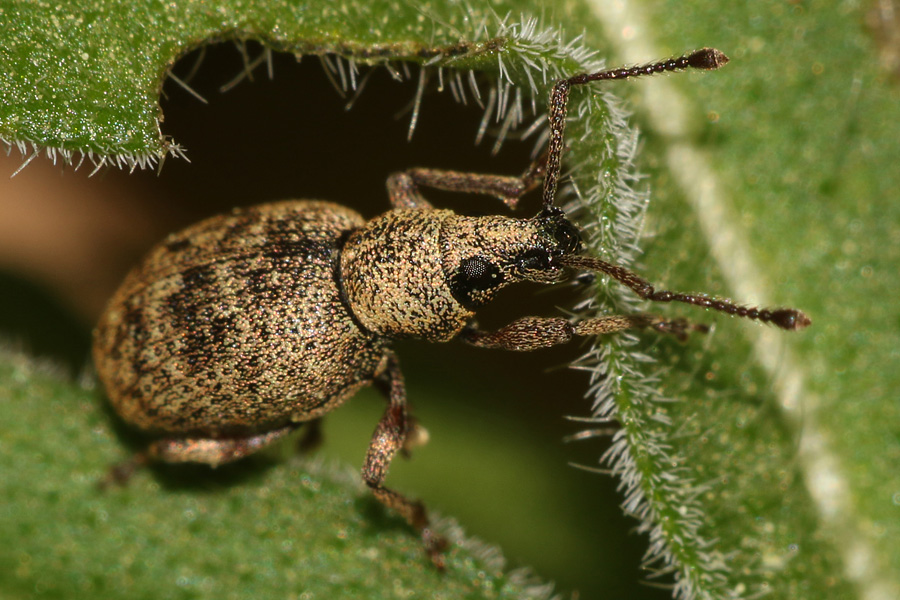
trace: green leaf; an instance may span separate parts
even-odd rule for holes
[[[497,69],[499,53],[517,54],[516,48],[506,45],[515,33],[501,26],[494,11],[517,13],[528,4],[511,1],[507,6],[455,8],[452,3],[425,8],[383,0],[330,4],[314,0],[261,4],[236,1],[216,3],[214,7],[203,3],[128,2],[109,0],[76,2],[50,7],[22,1],[7,2],[0,9],[0,20],[10,25],[3,33],[0,62],[6,68],[0,76],[0,139],[19,147],[28,156],[44,150],[49,157],[71,161],[85,156],[100,164],[149,166],[182,149],[160,133],[158,99],[164,82],[177,58],[208,42],[222,39],[257,40],[274,50],[296,54],[339,55],[354,64],[383,64],[392,59],[439,67]],[[524,47],[519,54],[539,61],[547,48]],[[513,70],[522,73],[521,64],[512,64]]]
[[[635,402],[634,378],[627,378],[614,401],[629,442],[621,470],[645,500],[636,510],[657,513],[644,524],[662,544],[655,553],[677,563],[684,597],[736,597],[767,593],[776,598],[894,598],[900,594],[900,525],[896,465],[900,450],[900,409],[896,400],[898,320],[896,316],[898,208],[888,191],[897,189],[898,111],[896,82],[879,64],[873,31],[858,27],[866,15],[849,5],[764,3],[739,4],[651,2],[646,9],[617,14],[605,23],[622,61],[704,45],[719,47],[733,59],[726,69],[709,76],[649,81],[636,88],[656,177],[644,271],[666,287],[705,290],[752,303],[799,306],[813,318],[809,330],[787,334],[709,314],[717,329],[714,335],[681,348],[666,341],[643,340],[641,346],[659,360],[657,378],[646,382],[660,398],[678,402]],[[699,321],[705,317],[676,310]]]
[[[644,165],[652,173],[653,201],[642,241],[641,273],[669,288],[703,290],[744,301],[798,306],[812,316],[811,329],[789,334],[675,307],[645,308],[717,323],[714,334],[682,345],[650,335],[606,340],[581,363],[597,375],[598,415],[613,414],[622,424],[611,458],[625,486],[626,506],[652,538],[648,558],[676,575],[679,597],[895,598],[900,588],[900,494],[895,471],[900,452],[897,355],[898,209],[895,201],[900,118],[895,83],[880,67],[877,44],[892,37],[860,26],[867,16],[850,4],[758,2],[747,6],[707,2],[671,3],[656,0],[623,15],[617,2],[565,5],[554,15],[572,33],[587,27],[589,45],[599,48],[602,28],[620,61],[641,62],[701,46],[717,46],[734,59],[722,72],[618,84],[617,94],[631,90],[647,138]],[[208,38],[257,38],[275,50],[302,53],[335,52],[359,64],[404,59],[438,68],[479,69],[495,81],[501,64],[508,83],[543,102],[548,76],[575,70],[587,57],[539,36],[546,24],[527,34],[519,3],[493,7],[498,15],[515,10],[504,27],[488,11],[449,3],[420,11],[409,4],[343,3],[332,12],[313,2],[268,9],[221,2],[213,12],[203,4],[100,3],[53,10],[15,1],[0,6],[0,22],[14,24],[0,34],[0,137],[31,156],[38,148],[76,161],[81,153],[100,163],[150,165],[178,148],[158,132],[157,94],[174,60]],[[242,519],[247,505],[291,531],[295,551],[305,528],[273,507],[298,492],[296,480],[310,465],[265,470],[206,496],[144,477],[125,508],[104,497],[88,502],[86,465],[106,464],[114,447],[103,419],[79,400],[88,428],[42,403],[52,395],[35,383],[2,388],[21,395],[35,385],[43,420],[30,420],[22,402],[2,422],[28,426],[2,435],[12,474],[4,536],[32,540],[36,559],[8,553],[2,558],[22,584],[9,592],[24,595],[40,582],[51,596],[76,586],[94,591],[108,582],[67,539],[86,535],[112,511],[125,524],[118,533],[100,526],[95,546],[123,570],[119,584],[170,581],[172,573],[187,573],[185,595],[208,595],[214,582],[194,573],[222,573],[227,589],[251,590],[257,579],[239,569],[252,540],[214,558],[179,541],[177,553],[128,567],[114,550],[124,535],[171,537],[164,516],[178,513],[182,529],[192,523],[170,503],[214,503],[206,514]],[[596,233],[594,251],[614,260],[630,260],[643,209],[642,187],[632,179],[632,137],[616,118],[616,100],[579,91],[572,96],[569,163]],[[47,451],[48,414],[60,428],[70,423],[73,442]],[[409,545],[402,570],[419,568],[416,540],[404,529],[387,529]],[[603,286],[605,305],[633,306],[616,286]],[[75,429],[100,437],[105,454],[77,439]],[[472,440],[474,456],[490,453],[491,440]],[[258,555],[285,558],[271,538]],[[43,455],[70,461],[52,474]],[[327,524],[346,523],[358,514],[324,516]],[[375,517],[367,513],[354,527],[366,529]],[[266,586],[296,566],[286,564]],[[150,571],[161,564],[167,578]]]
[[[357,474],[343,467],[307,460],[278,461],[260,456],[209,473],[207,469],[156,469],[137,473],[125,487],[99,488],[109,465],[127,458],[128,452],[109,428],[110,421],[95,390],[72,385],[52,369],[4,349],[0,366],[1,457],[5,475],[0,479],[0,536],[13,542],[0,550],[3,598],[156,598],[338,597],[397,598],[416,590],[439,589],[444,598],[480,597],[491,598],[547,597],[548,588],[530,584],[525,573],[507,572],[497,551],[476,542],[464,541],[453,523],[443,522],[461,545],[449,552],[450,565],[447,574],[438,573],[424,555],[420,541],[401,520],[387,516],[363,486]],[[285,510],[294,504],[303,510]]]

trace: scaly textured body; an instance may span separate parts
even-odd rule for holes
[[[371,381],[384,357],[388,341],[356,328],[335,282],[340,250],[349,233],[365,224],[361,216],[346,208],[326,202],[289,201],[237,211],[230,215],[211,218],[172,236],[156,247],[121,286],[96,330],[95,361],[116,411],[127,421],[143,429],[164,432],[220,435],[263,431],[294,422],[307,421],[325,413]]]

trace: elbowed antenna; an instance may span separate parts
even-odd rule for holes
[[[631,289],[642,299],[660,302],[678,302],[708,308],[732,315],[772,324],[786,330],[797,330],[805,328],[811,324],[809,317],[799,310],[790,308],[771,309],[741,306],[729,301],[696,294],[689,294],[664,290],[656,290],[652,284],[625,268],[607,262],[595,257],[580,255],[564,255],[556,259],[563,265],[573,268],[605,273]]]
[[[729,60],[725,54],[713,48],[704,48],[677,58],[669,59],[634,67],[623,67],[587,74],[582,74],[557,81],[552,89],[549,109],[550,139],[548,145],[543,194],[543,211],[553,211],[561,164],[561,157],[564,147],[563,135],[565,127],[568,97],[571,87],[596,81],[615,80],[690,69],[715,70],[726,64]],[[811,324],[809,317],[799,310],[790,308],[773,309],[741,306],[730,301],[714,298],[699,294],[690,294],[665,290],[656,290],[653,285],[629,270],[594,257],[572,254],[565,254],[557,259],[560,264],[572,268],[607,274],[632,290],[643,299],[660,302],[679,302],[716,310],[728,314],[772,324],[786,330],[803,329]]]
[[[543,206],[545,210],[555,205],[555,199],[561,167],[561,158],[564,147],[563,137],[565,125],[569,92],[572,85],[581,85],[595,81],[624,79],[666,72],[674,72],[692,68],[704,70],[715,70],[726,64],[729,60],[725,54],[714,48],[704,48],[677,58],[669,59],[634,67],[622,67],[589,74],[582,74],[557,81],[552,90],[549,109],[550,137],[548,144],[546,168],[543,190]]]

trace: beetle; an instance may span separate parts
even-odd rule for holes
[[[583,254],[580,231],[555,204],[563,151],[567,101],[571,87],[595,81],[621,79],[691,68],[713,71],[728,61],[722,52],[707,48],[674,59],[561,79],[552,88],[549,109],[550,135],[546,151],[519,177],[478,174],[416,168],[391,175],[386,182],[392,209],[368,222],[349,208],[323,201],[300,200],[263,204],[206,220],[164,239],[127,277],[113,297],[95,329],[93,352],[97,370],[113,408],[124,421],[157,436],[128,468],[150,461],[205,463],[214,466],[253,454],[308,422],[314,438],[318,420],[369,383],[385,394],[388,405],[374,432],[362,469],[362,477],[377,499],[404,517],[421,535],[426,553],[442,569],[446,542],[430,526],[424,505],[382,485],[393,456],[421,441],[424,431],[408,413],[403,378],[390,341],[403,337],[441,343],[456,338],[478,347],[528,351],[565,343],[575,338],[646,327],[683,337],[696,325],[646,314],[600,316],[578,320],[555,317],[523,317],[492,333],[477,328],[474,313],[503,287],[521,281],[557,284],[571,271],[601,273],[616,279],[646,300],[692,304],[794,330],[808,326],[811,320],[800,310],[748,308],[726,300],[661,290],[625,268]],[[535,217],[523,219],[497,215],[471,217],[432,207],[419,191],[423,187],[495,196],[514,209],[520,197],[543,183],[543,206]]]

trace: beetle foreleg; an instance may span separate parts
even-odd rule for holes
[[[575,336],[574,324],[563,318],[524,317],[516,320],[496,331],[489,332],[478,329],[475,325],[468,326],[460,335],[460,339],[474,346],[486,348],[498,348],[517,351],[529,351],[567,343]]]
[[[404,448],[411,424],[407,412],[405,387],[396,356],[390,354],[387,369],[383,375],[388,401],[388,405],[374,432],[362,470],[362,477],[376,498],[387,507],[394,510],[404,517],[410,525],[420,532],[426,552],[437,567],[442,570],[445,566],[443,551],[446,546],[446,541],[431,529],[425,508],[421,502],[414,501],[382,485],[389,466],[396,453]]]
[[[564,318],[526,317],[518,319],[494,332],[487,332],[480,330],[475,326],[469,326],[460,335],[462,340],[474,346],[486,348],[497,348],[515,351],[530,351],[567,343],[577,336],[587,336],[608,334],[630,329],[650,327],[660,332],[672,334],[682,340],[685,339],[689,330],[706,331],[706,327],[702,325],[692,325],[683,319],[667,320],[657,316],[641,314],[637,315],[616,315],[585,319],[577,322],[572,322]]]

